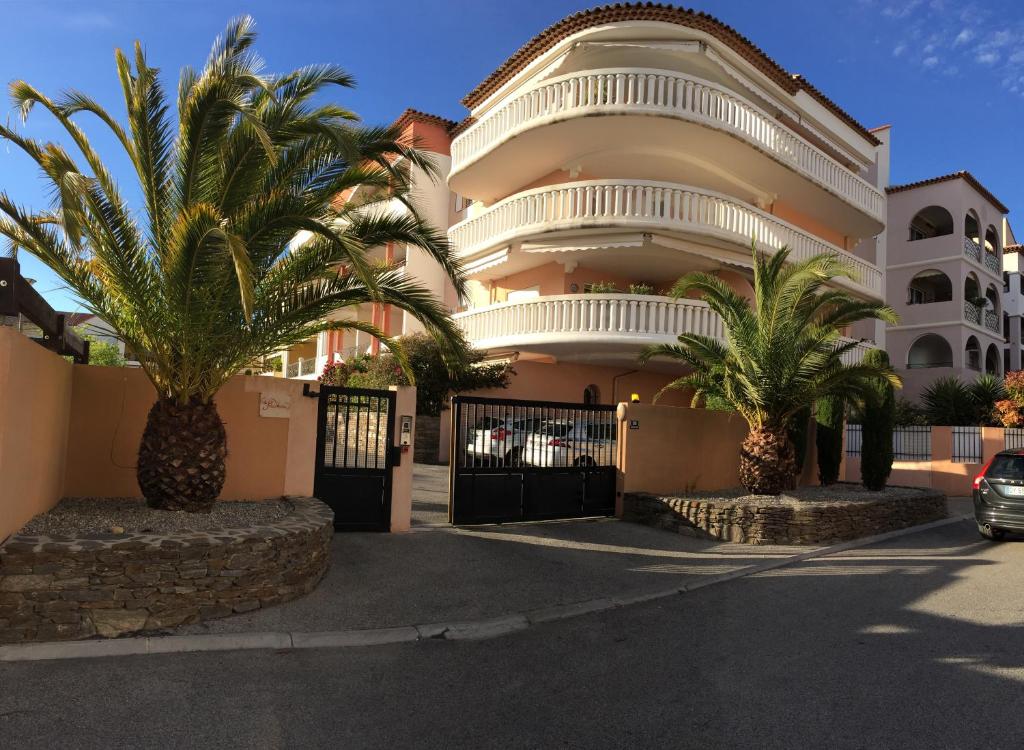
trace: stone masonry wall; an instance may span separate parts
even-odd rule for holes
[[[333,514],[327,506],[313,498],[293,498],[294,511],[272,525],[162,534],[91,534],[72,539],[15,535],[0,547],[0,643],[80,639],[95,636],[110,637],[166,628],[258,609],[294,599],[313,590],[329,565],[329,546],[333,531]]]
[[[757,505],[718,500],[701,500],[636,493],[625,494],[623,519],[641,523],[689,535],[754,545],[811,545],[853,539],[946,518],[946,499],[943,494],[929,491],[910,491],[906,497],[874,501],[824,503],[796,506],[783,504]]]

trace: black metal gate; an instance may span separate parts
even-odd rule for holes
[[[452,401],[452,436],[449,521],[456,524],[491,523],[609,515],[614,514],[618,449],[616,406],[457,396]]]
[[[335,515],[335,528],[339,530],[390,531],[392,470],[395,454],[394,448],[395,392],[391,391],[323,386],[319,387],[319,400],[314,495],[331,507]]]

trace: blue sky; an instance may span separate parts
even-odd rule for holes
[[[356,91],[337,91],[339,100],[371,122],[388,122],[408,106],[460,120],[465,113],[458,100],[528,39],[565,15],[597,4],[583,0],[359,0],[176,0],[94,1],[0,0],[0,81],[23,78],[49,93],[72,87],[86,91],[120,113],[112,50],[142,39],[151,63],[162,68],[172,90],[182,64],[201,64],[212,40],[230,17],[247,12],[256,18],[261,34],[258,48],[272,72],[316,62],[335,62],[347,68],[360,82]],[[1014,212],[1024,210],[1024,4],[1017,0],[987,0],[967,3],[948,0],[847,0],[843,2],[718,0],[690,3],[735,27],[790,71],[799,72],[866,126],[893,124],[893,181],[904,182],[968,168]],[[39,207],[47,200],[34,169],[21,154],[0,143],[0,187],[22,204]],[[57,308],[72,309],[76,306],[52,275],[32,259],[23,258],[23,273],[38,279],[38,288]],[[26,132],[40,139],[59,137],[59,132],[40,111],[30,118]],[[122,158],[110,158],[116,174],[130,180]],[[95,143],[107,153],[115,154],[112,142],[98,136]]]

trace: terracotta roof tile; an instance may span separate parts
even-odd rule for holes
[[[474,108],[531,62],[566,38],[585,29],[604,24],[626,21],[654,21],[672,23],[702,31],[723,42],[792,95],[803,89],[875,146],[881,142],[868,130],[800,75],[791,74],[748,39],[734,29],[708,14],[684,8],[659,3],[647,2],[643,3],[620,3],[602,6],[576,13],[561,20],[546,29],[525,44],[461,101],[468,108]],[[468,126],[465,120],[456,128],[459,133]]]
[[[1024,251],[1024,244],[1017,243],[1017,244],[1008,245],[1003,249],[1004,254],[1009,253],[1019,253]]]
[[[440,125],[449,131],[457,125],[456,121],[410,108],[408,108],[394,121],[393,126],[401,128],[414,121],[418,121],[432,123]]]
[[[965,170],[900,185],[886,187],[886,193],[891,194],[958,179],[963,179],[1003,213],[1009,213],[1009,209],[987,189],[969,172]]]

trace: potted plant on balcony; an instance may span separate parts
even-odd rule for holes
[[[855,271],[836,255],[820,255],[801,262],[788,262],[789,250],[785,247],[771,256],[754,251],[754,306],[715,275],[695,272],[680,279],[669,293],[677,299],[697,290],[713,311],[720,315],[727,331],[725,340],[686,332],[678,337],[679,344],[650,346],[641,357],[644,362],[656,357],[667,357],[686,365],[691,371],[662,389],[692,389],[694,406],[711,399],[729,404],[747,420],[750,430],[740,450],[740,481],[750,493],[774,495],[787,488],[795,473],[796,459],[787,431],[797,413],[825,397],[838,393],[855,400],[867,396],[879,378],[899,387],[901,380],[886,363],[843,364],[842,356],[856,347],[859,342],[841,340],[841,328],[869,318],[895,323],[896,313],[882,302],[860,300],[824,285],[835,277],[852,277]]]

